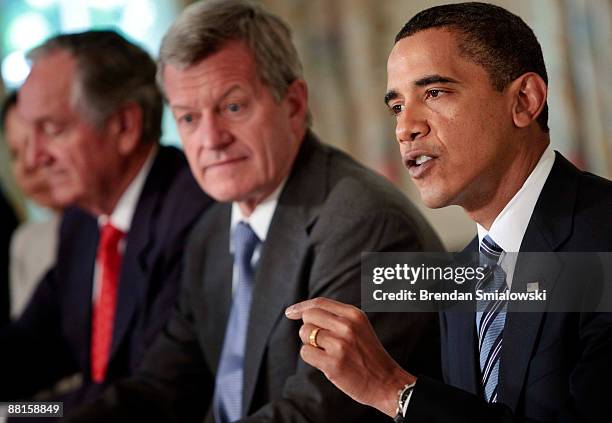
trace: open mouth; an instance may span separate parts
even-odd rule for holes
[[[433,157],[425,155],[421,155],[416,158],[417,159],[411,160],[409,160],[408,163],[409,167],[415,166],[419,166],[433,159]]]
[[[435,161],[436,157],[423,154],[418,155],[412,154],[406,156],[404,162],[405,166],[408,170],[410,177],[417,178],[423,175],[425,171],[432,167]]]

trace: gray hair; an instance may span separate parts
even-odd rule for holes
[[[268,11],[259,4],[248,0],[208,0],[195,3],[186,8],[170,28],[162,40],[159,54],[157,80],[163,91],[163,73],[166,63],[182,69],[194,65],[218,51],[229,41],[244,41],[253,54],[257,67],[258,76],[264,85],[268,86],[277,101],[283,99],[290,84],[303,77],[302,65],[292,40],[291,30],[281,19]],[[310,125],[310,112],[306,123]]]
[[[141,141],[158,141],[161,135],[161,122],[163,110],[163,99],[155,80],[156,66],[152,58],[141,48],[131,43],[114,31],[102,30],[59,35],[52,37],[28,53],[28,58],[34,62],[41,57],[60,51],[65,51],[72,55],[77,63],[77,72],[72,91],[72,102],[84,118],[98,128],[102,126],[109,116],[128,103],[136,103],[142,110],[142,130]]]

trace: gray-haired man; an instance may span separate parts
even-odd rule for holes
[[[191,168],[201,187],[215,199],[228,203],[215,206],[199,223],[188,246],[184,285],[178,309],[145,361],[138,377],[119,385],[98,406],[83,412],[80,418],[107,420],[131,415],[170,420],[201,421],[300,422],[373,422],[385,418],[382,414],[352,402],[299,357],[300,342],[296,335],[298,324],[283,318],[284,307],[298,300],[324,295],[358,305],[361,251],[438,250],[442,247],[433,232],[409,202],[391,185],[344,154],[318,141],[309,128],[306,82],[302,78],[300,63],[285,23],[259,6],[243,1],[199,2],[184,11],[162,42],[158,74],[176,120]],[[383,314],[371,317],[374,326],[391,355],[402,362],[410,358],[416,368],[437,367],[435,321],[431,315],[398,316]],[[411,332],[419,342],[402,345],[400,333]]]
[[[40,167],[46,172],[55,204],[66,208],[61,225],[58,252],[54,265],[40,283],[21,318],[13,324],[0,330],[0,374],[0,397],[3,401],[25,398],[69,375],[80,373],[82,382],[80,388],[64,397],[65,409],[93,398],[109,383],[131,374],[168,317],[178,291],[185,238],[195,220],[212,201],[197,187],[182,153],[175,148],[160,146],[162,98],[155,82],[155,64],[147,53],[111,30],[54,36],[31,53],[32,69],[18,96],[18,111],[32,130],[26,154],[27,166]]]

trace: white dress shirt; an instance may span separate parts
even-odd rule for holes
[[[536,166],[519,190],[503,209],[495,219],[489,231],[477,223],[479,244],[487,234],[504,250],[499,260],[500,265],[505,272],[508,288],[511,288],[513,275],[517,257],[527,227],[540,194],[553,166],[555,154],[550,144],[542,155]]]
[[[244,216],[237,202],[232,203],[230,234],[230,241],[229,250],[232,255],[234,251],[233,240],[233,233],[236,226],[239,222],[243,222],[249,225],[257,236],[260,242],[253,253],[251,264],[254,268],[259,260],[262,245],[266,239],[269,228],[278,203],[278,199],[285,185],[286,179],[276,188],[276,190],[256,206],[250,216]],[[238,273],[235,262],[233,266],[232,285],[232,292],[234,292],[237,282],[237,275]]]
[[[110,216],[101,214],[98,218],[98,227],[102,228],[105,224],[109,222],[117,229],[121,231],[125,234],[129,232],[136,207],[146,180],[151,168],[158,149],[155,145],[150,152],[148,157],[136,176],[128,186],[117,203]],[[100,272],[100,265],[96,257],[94,275],[92,297],[93,303],[98,297],[101,289]],[[125,249],[125,237],[119,242],[119,249],[123,255]]]

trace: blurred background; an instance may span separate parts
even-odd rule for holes
[[[396,34],[404,23],[419,10],[449,1],[403,0],[260,0],[290,24],[304,65],[306,78],[309,84],[311,108],[314,116],[314,130],[326,141],[346,151],[392,180],[423,210],[450,250],[460,250],[475,233],[475,226],[457,206],[431,211],[424,207],[402,166],[394,136],[394,123],[383,102],[386,83],[386,60]],[[612,176],[612,0],[493,0],[497,4],[519,15],[533,28],[542,46],[549,75],[549,97],[551,138],[553,146],[580,167],[608,178]],[[181,0],[0,0],[0,58],[1,70],[0,95],[18,88],[29,72],[25,53],[48,37],[59,32],[71,32],[94,28],[114,28],[143,46],[155,56],[162,36],[175,17],[191,1]],[[3,189],[15,203],[24,218],[38,219],[44,212],[23,201],[11,181],[5,144],[0,147],[0,175]],[[170,115],[165,113],[163,142],[178,145],[178,137]]]

